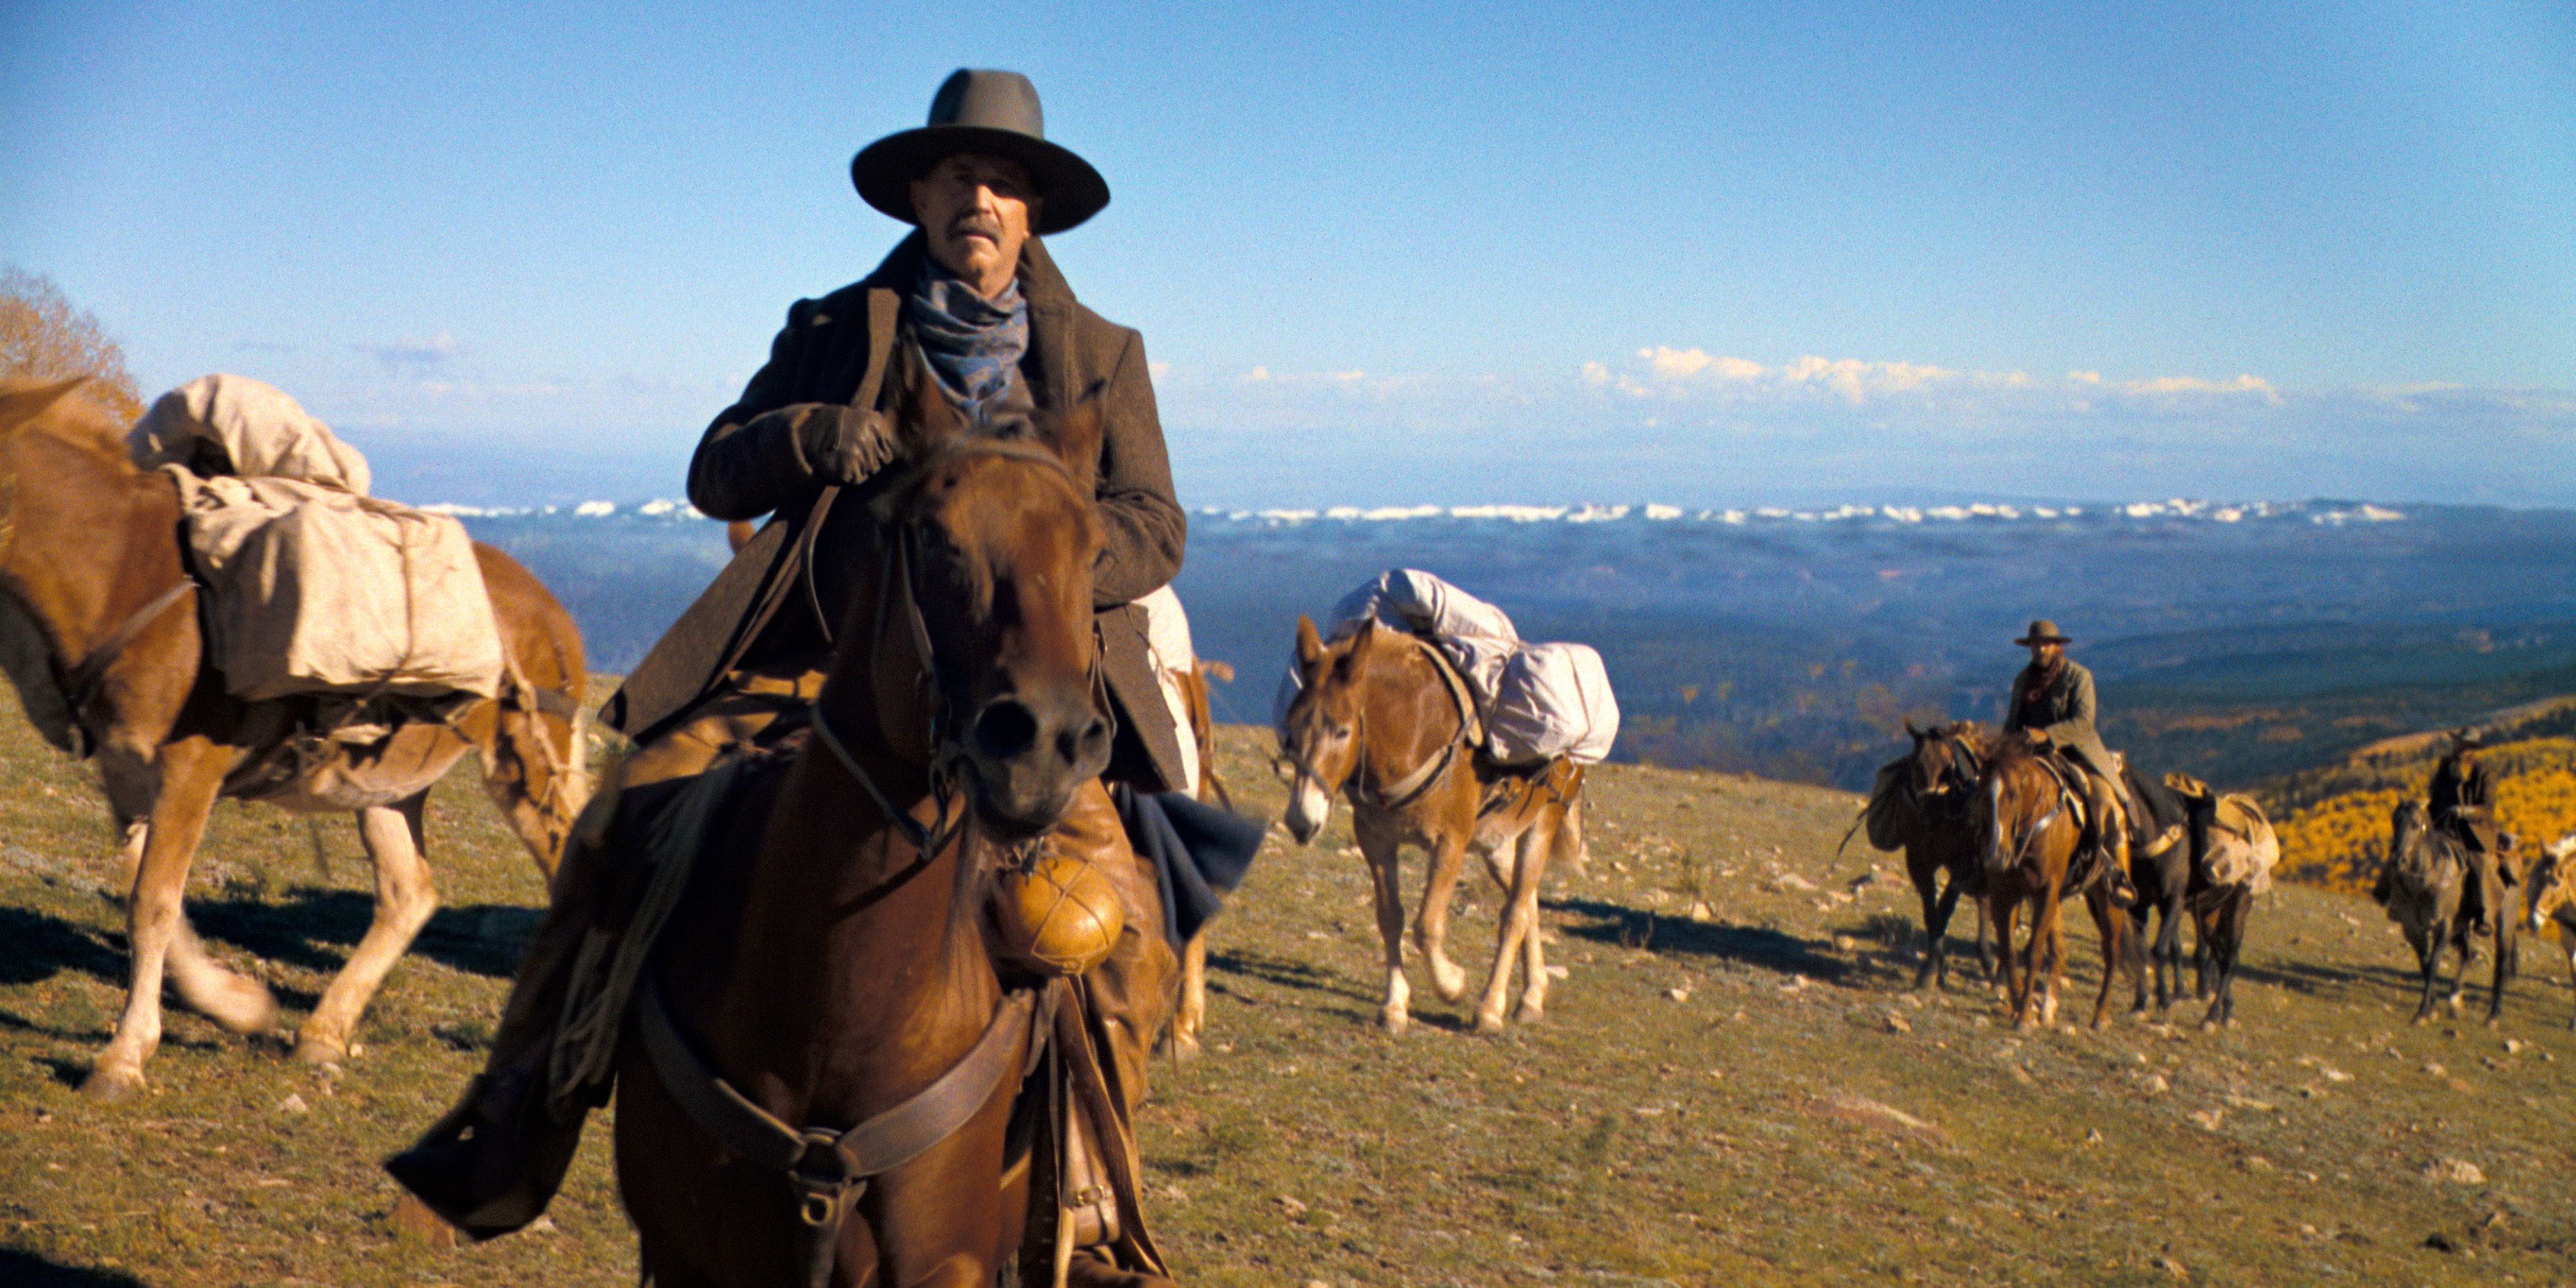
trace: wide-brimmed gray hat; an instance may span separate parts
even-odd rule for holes
[[[1105,179],[1087,162],[1071,151],[1044,138],[1042,111],[1036,89],[1024,74],[1003,70],[958,69],[942,84],[933,99],[925,126],[888,135],[857,152],[850,169],[857,192],[874,208],[907,223],[916,221],[908,186],[944,158],[964,152],[1006,157],[1028,168],[1042,202],[1032,231],[1044,235],[1071,229],[1100,211],[1111,199]]]
[[[2052,619],[2033,619],[2024,637],[2014,640],[2014,644],[2026,646],[2038,643],[2054,643],[2062,645],[2073,642],[2072,638],[2061,633]]]
[[[2455,749],[2462,750],[2484,749],[2492,745],[2485,734],[2475,727],[2461,727],[2450,732],[2449,737]]]

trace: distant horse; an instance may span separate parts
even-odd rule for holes
[[[1197,749],[1198,781],[1189,788],[1201,802],[1233,809],[1232,795],[1216,771],[1210,680],[1230,683],[1236,675],[1232,666],[1222,661],[1198,660],[1187,670],[1175,668],[1171,673],[1181,692],[1188,717],[1188,733]],[[1180,993],[1167,1036],[1174,1059],[1188,1059],[1199,1053],[1206,1005],[1205,978],[1209,923],[1202,924],[1185,945],[1181,957]]]
[[[2200,781],[2178,772],[2165,775],[2162,784],[2186,808],[2190,880],[2185,899],[2196,929],[2195,970],[2197,995],[2211,1004],[2202,1021],[2204,1029],[2232,1023],[2232,990],[2254,899],[2270,887],[2270,874],[2279,857],[2278,838],[2259,804],[2243,794],[2219,794]]]
[[[638,1234],[644,1276],[664,1288],[787,1283],[988,1285],[1023,1238],[1063,1155],[1042,1147],[1060,1121],[1051,1095],[1025,1102],[1037,1125],[1011,1126],[1032,1043],[1049,1031],[1050,997],[1071,994],[1051,1024],[1059,1060],[1070,1042],[1094,1051],[1071,1007],[1091,995],[1092,975],[1049,990],[1007,987],[988,936],[997,880],[1075,828],[1132,864],[1099,776],[1111,753],[1112,729],[1097,706],[1091,569],[1102,538],[1090,501],[1101,424],[1094,404],[1038,419],[1038,445],[973,437],[922,375],[898,423],[909,464],[879,488],[841,504],[871,504],[881,561],[859,576],[802,749],[763,792],[739,795],[712,829],[700,864],[636,990],[637,1040],[620,1048],[615,1136],[618,1189]],[[1061,1113],[1115,1114],[1099,1081],[1075,1082]],[[1134,1159],[1113,1129],[1097,1165],[1133,1181]],[[1158,1272],[1076,1282],[1163,1284]],[[1118,1209],[1135,1220],[1131,1183]]]
[[[2079,820],[2080,789],[2042,761],[2025,739],[2008,733],[1987,744],[1985,769],[1971,807],[1981,840],[1986,905],[2004,970],[2009,1007],[2018,1027],[2053,1024],[2065,967],[2060,907],[2071,865],[2079,851],[2096,842],[2092,827]],[[2107,1021],[2114,976],[2125,961],[2134,977],[2138,965],[2126,951],[2126,917],[2112,902],[2098,866],[2084,882],[2082,891],[2101,937],[2104,955],[2103,981],[2091,1022],[2097,1029]],[[2013,941],[2017,918],[2026,907],[2032,921],[2029,941],[2017,964]]]
[[[2569,959],[2571,984],[2576,984],[2576,832],[2549,844],[2526,884],[2528,928],[2535,935],[2556,921],[2559,945]]]
[[[2181,988],[2181,928],[2194,875],[2191,816],[2186,801],[2172,788],[2141,773],[2124,759],[2121,776],[2133,807],[2127,811],[2130,849],[2130,873],[2138,898],[2132,913],[2147,962],[2152,966],[2154,990],[2153,1016],[2160,1020],[2167,1016]],[[2134,972],[2133,1015],[2150,1015],[2145,971]],[[2151,918],[2158,922],[2152,938],[2146,933]]]
[[[2448,1003],[2455,1014],[2460,1008],[2480,910],[2476,908],[2470,855],[2458,839],[2433,827],[2425,803],[2409,798],[2392,810],[2390,846],[2374,894],[2418,955],[2423,989],[2414,1022],[2424,1023],[2433,1009],[2440,961],[2446,945],[2458,955]],[[2499,1023],[2505,984],[2516,967],[2512,917],[2508,909],[2495,909],[2489,918],[2496,949],[2488,1025]]]
[[[1971,895],[1982,889],[1982,851],[1969,803],[1979,781],[1986,730],[1975,721],[1960,721],[1918,730],[1909,720],[1904,727],[1914,744],[1910,753],[1880,768],[1861,819],[1873,848],[1904,851],[1908,874],[1921,902],[1927,946],[1913,988],[1946,987],[1947,927],[1964,892]],[[1980,901],[1980,922],[1974,940],[1982,969],[1992,978]]]
[[[69,383],[0,382],[0,659],[36,727],[59,748],[94,748],[112,816],[126,838],[131,985],[115,1034],[82,1089],[110,1099],[138,1090],[161,1035],[164,974],[187,1003],[234,1032],[261,1033],[275,1026],[275,1005],[265,985],[216,965],[188,926],[181,903],[188,870],[217,797],[262,800],[296,812],[353,811],[377,875],[374,919],[298,1033],[297,1058],[322,1064],[340,1061],[368,1001],[438,904],[424,852],[423,809],[429,790],[468,750],[480,753],[486,788],[549,881],[587,793],[577,724],[586,677],[581,641],[569,614],[522,566],[489,546],[473,546],[506,654],[503,691],[441,722],[396,719],[381,737],[360,746],[305,733],[311,699],[235,700],[210,664],[184,549],[178,490],[166,474],[137,469],[114,422]]]
[[[1536,913],[1541,878],[1552,856],[1580,866],[1582,767],[1562,757],[1526,773],[1494,767],[1472,746],[1479,721],[1463,685],[1428,641],[1367,621],[1345,637],[1326,643],[1308,617],[1299,617],[1295,661],[1303,687],[1282,723],[1281,758],[1295,771],[1285,823],[1302,846],[1325,826],[1336,794],[1351,800],[1354,836],[1371,870],[1388,983],[1380,1021],[1391,1034],[1409,1026],[1409,987],[1403,969],[1404,914],[1399,887],[1398,847],[1413,843],[1431,856],[1413,936],[1441,997],[1453,1001],[1465,995],[1466,975],[1444,952],[1449,908],[1467,851],[1475,849],[1504,895],[1493,968],[1474,1020],[1477,1033],[1500,1032],[1516,957],[1526,978],[1514,1018],[1524,1023],[1542,1019],[1548,978]]]

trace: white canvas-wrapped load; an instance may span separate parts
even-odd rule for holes
[[[2278,838],[2261,808],[2251,797],[2239,793],[2219,796],[2210,832],[2207,859],[2209,881],[2220,886],[2247,883],[2253,895],[2268,892],[2279,856]]]
[[[1339,638],[1373,617],[1384,626],[1429,639],[1455,664],[1476,700],[1485,730],[1487,755],[1503,764],[1536,764],[1563,755],[1587,764],[1604,760],[1616,739],[1620,715],[1601,657],[1592,647],[1575,643],[1526,644],[1506,612],[1424,571],[1396,568],[1362,585],[1336,603],[1326,634]],[[1294,663],[1290,664],[1274,707],[1274,725],[1281,724],[1301,685]]]
[[[1147,649],[1157,682],[1173,720],[1185,784],[1194,792],[1201,783],[1197,744],[1186,699],[1178,678],[1196,668],[1194,647],[1186,612],[1176,592],[1167,584],[1134,603],[1145,612]]]
[[[1607,757],[1618,731],[1619,713],[1603,661],[1595,649],[1579,643],[1528,644],[1505,664],[1487,716],[1489,755],[1505,764],[1536,762],[1566,756],[1580,763],[1598,763]]]
[[[212,591],[213,656],[233,695],[253,701],[303,693],[429,697],[497,693],[505,663],[487,592],[468,535],[456,520],[365,496],[370,477],[364,459],[275,387],[237,376],[213,375],[166,394],[139,420],[128,441],[138,466],[168,469],[178,484],[194,564]]]

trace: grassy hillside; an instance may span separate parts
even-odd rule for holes
[[[1650,768],[1608,767],[1593,779],[1592,871],[1554,882],[1545,918],[1558,980],[1546,1024],[1476,1040],[1416,973],[1417,1029],[1394,1041],[1372,1027],[1380,981],[1363,873],[1340,818],[1313,851],[1271,851],[1216,934],[1208,1055],[1190,1067],[1161,1066],[1142,1134],[1159,1235],[1191,1285],[1845,1282],[2487,1283],[2565,1280],[2576,1243],[2576,1151],[2562,1127],[2576,1096],[2569,990],[2544,944],[2499,1033],[2456,1021],[2410,1029],[2403,948],[2367,903],[2321,889],[2285,888],[2258,911],[2236,1029],[2215,1034],[2120,1019],[2108,1032],[2010,1032],[1989,993],[1964,981],[1929,999],[1902,992],[1915,960],[1914,900],[1892,858],[1832,852],[1855,801],[1821,789]],[[389,983],[343,1073],[329,1078],[175,1011],[146,1096],[100,1108],[71,1091],[114,1018],[123,968],[120,917],[102,895],[110,840],[84,773],[38,745],[12,712],[0,727],[0,1282],[89,1285],[632,1283],[632,1246],[607,1180],[605,1134],[596,1128],[547,1229],[460,1251],[404,1242],[382,1220],[394,1197],[373,1162],[435,1116],[474,1066],[540,885],[468,782],[445,784],[432,807],[432,850],[448,905]],[[366,876],[345,822],[320,832],[271,811],[224,806],[192,885],[194,916],[222,955],[260,967],[299,1012],[364,924]],[[1255,807],[1278,808],[1256,730],[1225,730],[1221,763]],[[1458,944],[1471,962],[1491,931],[1491,888],[1471,876]],[[2099,956],[2088,927],[2069,933],[2079,995]]]

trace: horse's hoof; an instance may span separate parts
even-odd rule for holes
[[[145,1079],[140,1069],[123,1065],[104,1064],[95,1068],[83,1082],[79,1090],[85,1097],[101,1103],[114,1103],[128,1099],[145,1089]]]
[[[1535,1024],[1543,1021],[1545,1017],[1543,1005],[1536,1003],[1524,1001],[1516,1008],[1513,1018],[1515,1024]]]
[[[1381,1011],[1380,1021],[1382,1028],[1391,1036],[1402,1037],[1409,1027],[1409,1015],[1406,1009],[1397,1007],[1389,1007]]]
[[[2216,1033],[2221,1026],[2218,1020],[2205,1018],[2199,1026],[2200,1031],[2205,1034]]]
[[[1506,1027],[1500,1012],[1486,1012],[1479,1010],[1474,1022],[1473,1033],[1479,1036],[1493,1036],[1501,1034]]]
[[[1468,982],[1466,970],[1439,957],[1428,957],[1435,990],[1444,1001],[1455,1002],[1463,996]]]
[[[456,1245],[457,1231],[407,1190],[401,1194],[385,1219],[397,1241],[415,1243],[438,1249],[453,1249]]]
[[[347,1059],[347,1046],[344,1042],[321,1035],[299,1035],[292,1057],[300,1063],[322,1066],[338,1067]]]
[[[1171,1058],[1177,1063],[1186,1063],[1196,1060],[1202,1053],[1201,1045],[1196,1039],[1175,1035],[1166,1041],[1165,1047]]]
[[[265,984],[255,979],[228,974],[224,982],[182,991],[191,1007],[227,1031],[240,1036],[261,1036],[277,1030],[278,1008],[272,994]]]

